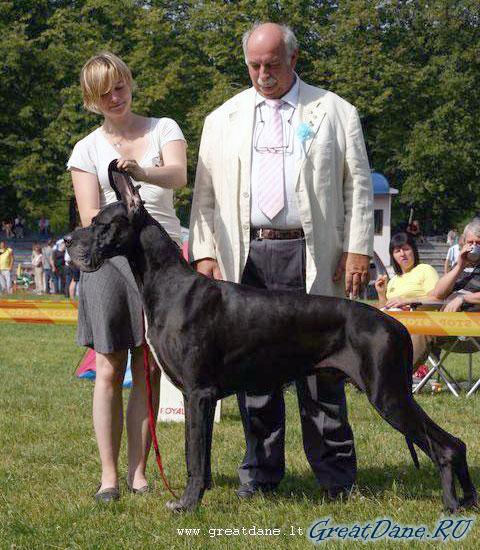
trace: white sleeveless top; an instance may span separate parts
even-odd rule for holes
[[[68,170],[75,168],[97,175],[100,187],[100,208],[117,201],[115,193],[110,186],[108,176],[108,167],[111,161],[121,157],[120,153],[107,139],[99,127],[76,144],[66,166]],[[159,186],[140,181],[140,197],[145,201],[145,206],[148,211],[164,228],[173,240],[181,245],[181,227],[173,206],[173,190],[163,188]],[[182,131],[176,122],[169,118],[150,118],[150,128],[148,134],[149,139],[147,149],[139,164],[142,167],[163,166],[162,149],[166,143],[176,140],[185,140]]]

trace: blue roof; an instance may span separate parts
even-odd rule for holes
[[[390,186],[386,177],[382,174],[375,172],[371,174],[373,185],[373,190],[375,195],[382,194],[390,194]]]

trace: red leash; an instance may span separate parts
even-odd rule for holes
[[[162,478],[165,488],[172,494],[174,498],[178,500],[178,497],[171,488],[165,475],[156,434],[156,421],[153,409],[152,392],[150,374],[148,355],[149,348],[147,343],[145,342],[143,346],[143,359],[146,382],[147,400],[149,420],[149,427],[156,458],[160,474]]]

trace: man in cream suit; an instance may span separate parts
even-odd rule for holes
[[[298,54],[297,41],[289,27],[267,23],[253,26],[242,38],[245,58],[253,87],[234,96],[206,118],[200,146],[190,228],[190,253],[199,272],[208,276],[270,289],[308,292],[318,294],[356,297],[368,279],[369,258],[373,245],[373,213],[370,171],[359,117],[354,107],[333,93],[305,84],[294,72]],[[355,479],[356,462],[352,431],[348,423],[343,383],[333,378],[311,376],[296,382],[305,453],[319,483],[331,498],[349,492]],[[245,458],[239,470],[241,484],[236,494],[243,498],[251,497],[258,491],[273,491],[284,475],[285,413],[282,391],[263,396],[238,395],[247,446]]]

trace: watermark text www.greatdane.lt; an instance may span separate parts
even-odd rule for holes
[[[176,528],[177,536],[205,536],[210,538],[235,537],[273,537],[288,536],[292,537],[305,536],[306,529],[295,525],[279,527],[263,526],[252,524],[248,526],[215,527],[201,528]]]

